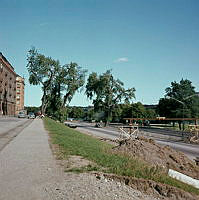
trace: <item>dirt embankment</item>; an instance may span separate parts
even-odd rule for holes
[[[163,146],[156,144],[154,140],[145,138],[144,137],[140,137],[135,139],[123,140],[120,145],[114,148],[114,151],[124,153],[141,160],[148,164],[148,165],[161,167],[167,173],[168,169],[173,169],[196,179],[199,179],[199,167],[194,162],[189,159],[182,153],[174,150],[168,146]],[[168,200],[166,199],[175,200],[194,200],[199,199],[199,196],[189,193],[175,187],[155,182],[151,180],[140,179],[129,177],[122,177],[114,175],[106,175],[107,177],[112,178],[116,180],[121,181],[135,189],[142,191],[146,194],[151,194],[158,198]]]
[[[142,192],[147,195],[151,195],[155,198],[159,199],[160,200],[198,200],[199,198],[199,196],[195,195],[185,191],[172,186],[160,183],[154,182],[156,181],[135,178],[129,177],[120,176],[108,174],[104,174],[104,177],[108,178],[106,179],[114,180],[119,182],[124,183],[132,188]]]
[[[159,166],[165,168],[165,170],[172,169],[192,177],[192,178],[199,179],[199,166],[198,166],[192,161],[182,153],[177,151],[173,149],[168,146],[163,146],[156,144],[154,140],[145,138],[144,137],[140,137],[136,139],[132,139],[124,141],[121,145],[115,148],[116,151],[127,153],[131,156],[135,157],[152,165],[153,166]]]

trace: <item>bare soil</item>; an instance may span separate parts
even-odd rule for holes
[[[134,189],[141,191],[145,194],[147,195],[151,195],[155,198],[157,198],[163,200],[198,200],[199,198],[199,196],[186,192],[182,190],[168,185],[155,182],[151,180],[148,180],[135,178],[120,176],[108,174],[105,174],[107,175],[103,175],[108,179],[110,179],[118,181],[124,183]]]
[[[103,199],[112,200],[132,200],[130,199],[138,200],[142,199],[143,200],[159,200],[163,199],[154,197],[154,195],[150,194],[145,194],[137,189],[135,189],[130,185],[127,184],[121,180],[118,180],[103,173],[99,172],[94,172],[78,173],[66,172],[62,177],[56,184],[49,183],[45,188],[47,194],[51,196],[53,200],[54,199],[59,200],[63,199],[78,200],[84,199],[89,200],[105,200]],[[56,159],[58,166],[65,172],[70,170],[74,168],[80,168],[85,167],[90,165],[94,165],[96,164],[80,156],[65,156],[61,149],[58,145],[50,143],[51,149]]]
[[[167,171],[168,169],[172,169],[192,177],[192,178],[199,179],[199,166],[198,166],[186,156],[181,152],[179,152],[173,149],[168,146],[162,146],[157,144],[154,140],[145,138],[146,137],[139,137],[137,138],[123,141],[120,145],[113,149],[115,150],[115,151],[127,153],[131,156],[135,158],[139,159],[153,166],[158,166],[162,167]]]

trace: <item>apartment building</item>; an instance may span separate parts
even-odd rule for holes
[[[0,115],[15,115],[16,107],[16,74],[13,67],[3,55],[0,51]]]
[[[17,113],[18,115],[19,111],[24,110],[24,86],[25,88],[24,78],[20,77],[22,76],[17,75],[16,80],[16,115]]]

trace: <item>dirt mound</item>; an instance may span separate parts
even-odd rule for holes
[[[199,196],[189,193],[175,187],[159,183],[149,180],[135,178],[131,177],[127,177],[114,175],[108,174],[104,174],[104,175],[106,178],[116,180],[116,181],[126,183],[124,184],[128,185],[134,189],[141,190],[139,191],[144,191],[145,194],[152,195],[155,197],[156,197],[161,200],[194,200],[199,199]]]
[[[198,166],[192,161],[184,155],[184,154],[173,149],[168,146],[163,146],[156,144],[154,140],[145,138],[143,137],[139,137],[135,139],[125,140],[124,142],[120,143],[121,144],[114,149],[117,151],[121,151],[127,153],[132,156],[151,164],[153,166],[160,166],[166,169],[172,169],[192,177],[198,179],[199,179],[199,166]]]

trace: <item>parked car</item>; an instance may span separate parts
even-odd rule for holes
[[[26,114],[23,112],[19,112],[18,114],[18,118],[26,118]]]
[[[28,115],[28,119],[35,119],[35,114],[33,113],[29,113]]]

